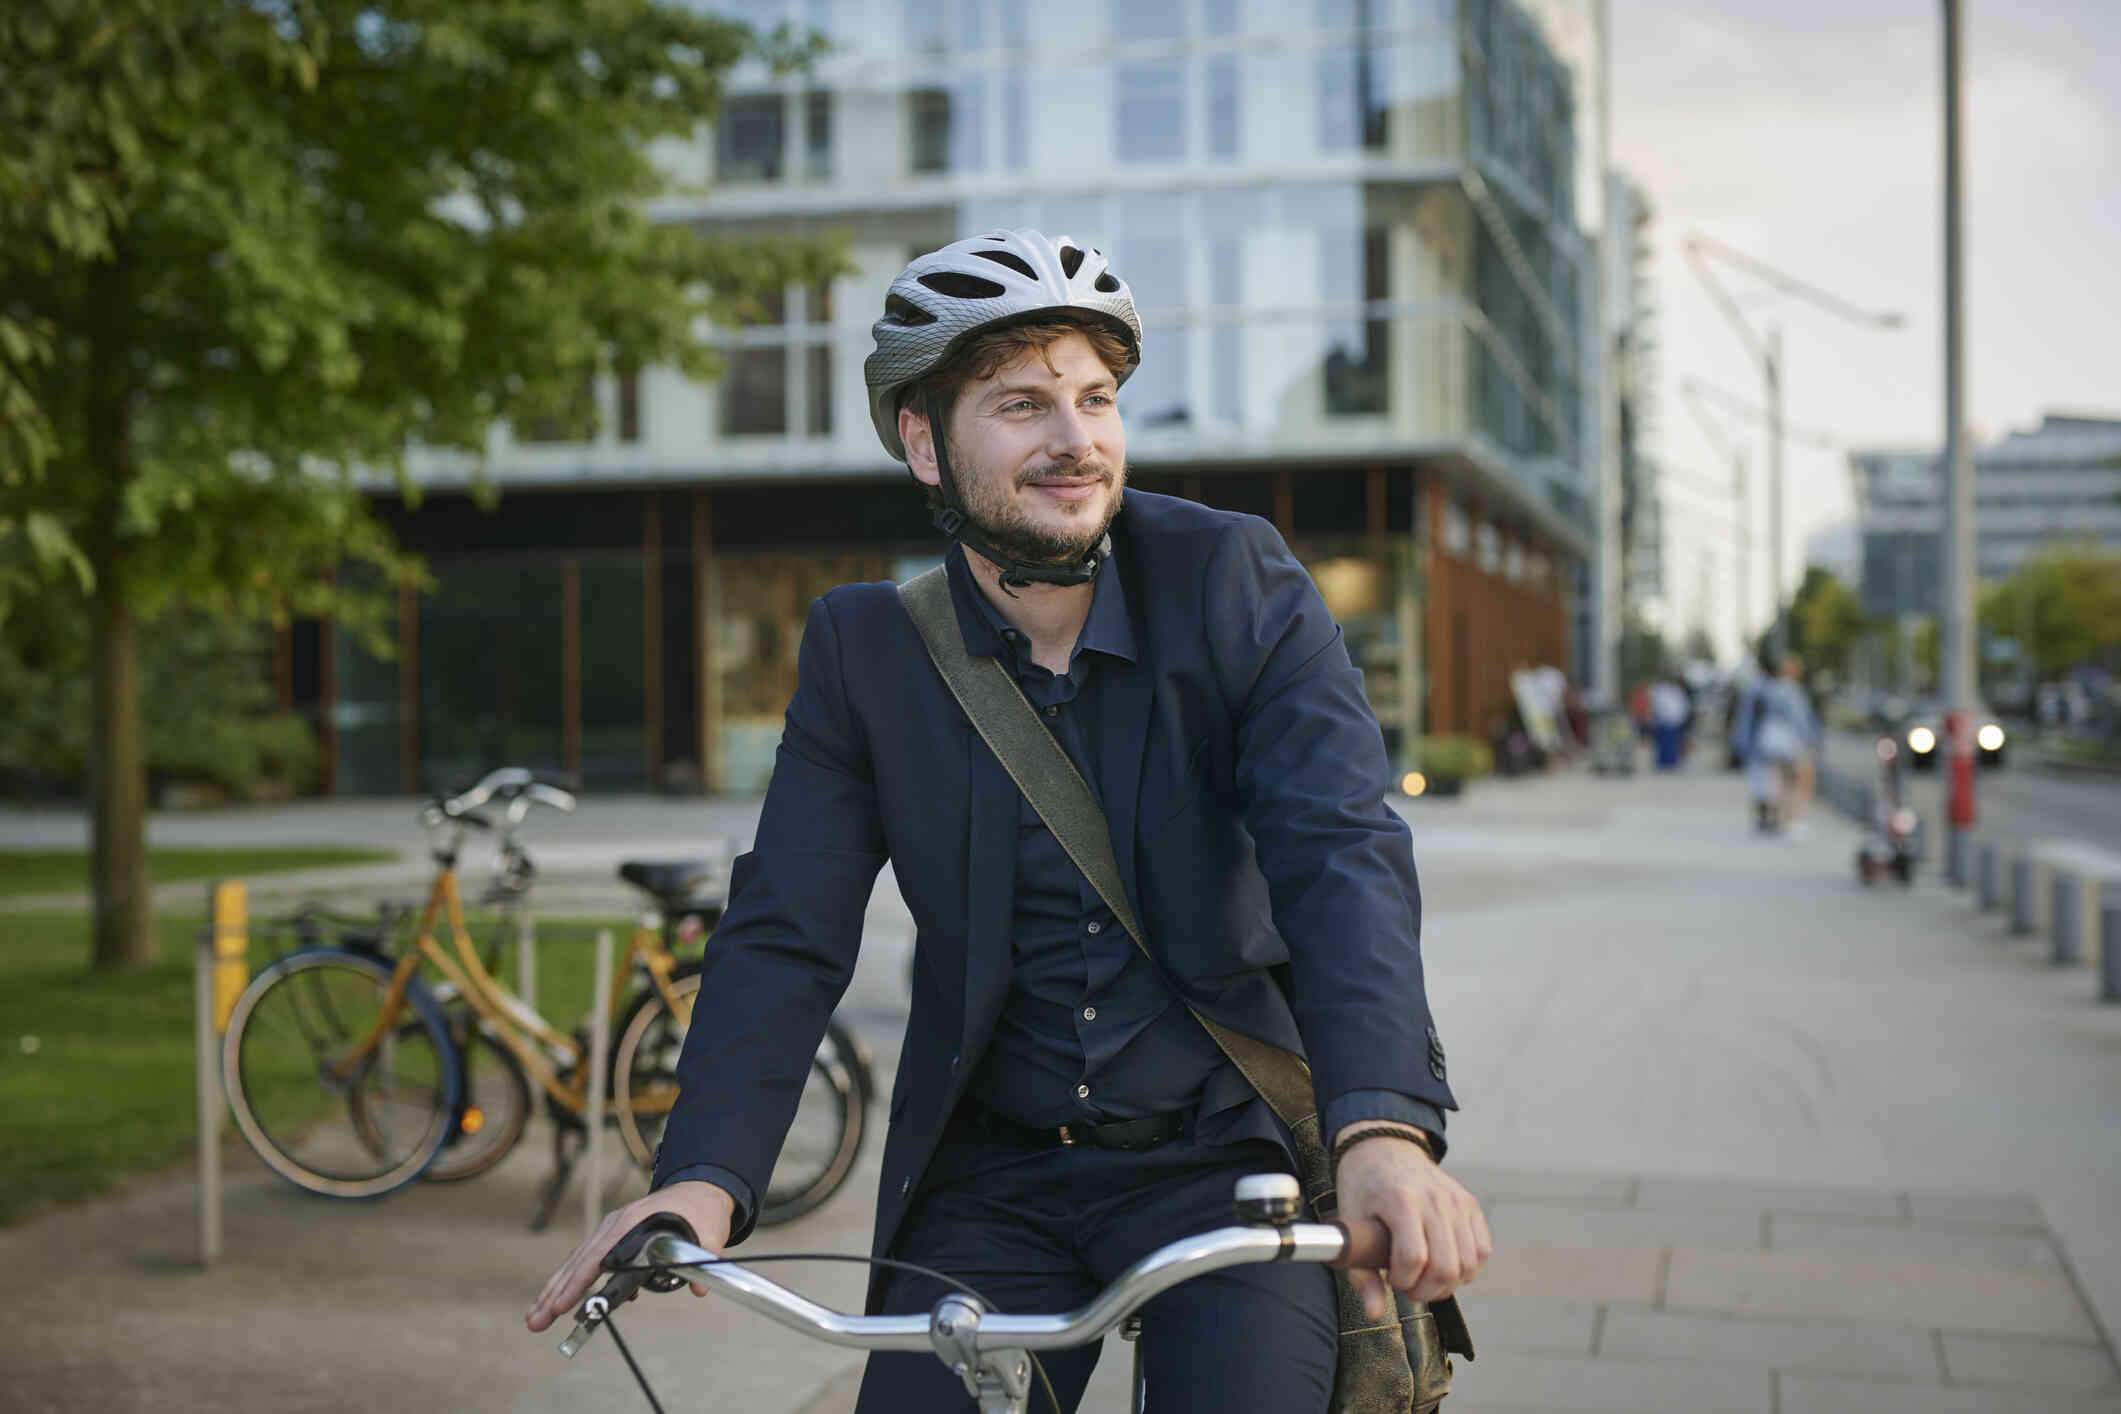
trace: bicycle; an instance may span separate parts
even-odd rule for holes
[[[493,1167],[521,1140],[533,1080],[554,1120],[555,1166],[541,1193],[532,1228],[548,1222],[586,1139],[588,1028],[565,1034],[493,977],[499,934],[482,957],[464,921],[456,867],[468,830],[497,828],[480,809],[492,800],[504,805],[501,893],[520,902],[536,869],[513,832],[535,803],[571,810],[574,796],[520,768],[504,768],[455,797],[433,799],[420,812],[437,870],[408,947],[392,955],[388,929],[344,928],[280,957],[254,977],[232,1011],[221,1054],[224,1086],[238,1129],[268,1167],[300,1188],[341,1199],[380,1196],[439,1168],[438,1178],[465,1178]],[[631,988],[613,996],[607,1114],[637,1166],[647,1167],[676,1092],[675,1069],[700,979],[700,962],[679,962],[675,944],[704,935],[721,910],[715,861],[622,863],[619,873],[656,905],[638,915],[620,964]],[[796,1122],[760,1207],[760,1224],[788,1221],[822,1202],[844,1182],[860,1153],[873,1086],[865,1052],[835,1020],[820,1045]],[[447,924],[451,949],[436,939],[437,924]],[[423,963],[442,977],[431,985],[421,977]]]
[[[1131,1340],[1139,1333],[1135,1313],[1153,1297],[1189,1278],[1251,1262],[1304,1261],[1335,1267],[1381,1268],[1389,1263],[1390,1233],[1375,1219],[1359,1225],[1301,1222],[1302,1201],[1298,1180],[1287,1174],[1257,1174],[1237,1180],[1234,1195],[1237,1224],[1173,1241],[1137,1261],[1087,1304],[1064,1314],[1001,1314],[968,1286],[931,1272],[953,1288],[926,1313],[856,1316],[825,1308],[750,1270],[761,1262],[834,1260],[904,1266],[873,1258],[790,1253],[735,1261],[700,1248],[689,1224],[673,1213],[654,1214],[623,1235],[602,1260],[608,1279],[577,1309],[577,1323],[558,1349],[571,1359],[599,1329],[608,1328],[655,1414],[663,1410],[612,1319],[612,1312],[644,1290],[669,1293],[691,1283],[714,1289],[772,1321],[831,1344],[869,1352],[931,1351],[961,1378],[984,1414],[1026,1414],[1035,1373],[1052,1408],[1060,1407],[1034,1352],[1086,1345],[1118,1328]],[[1138,1349],[1131,1407],[1140,1414],[1143,1392]]]

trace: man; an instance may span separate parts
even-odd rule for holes
[[[1097,252],[1028,229],[961,241],[914,261],[891,285],[867,370],[878,436],[927,490],[939,527],[962,543],[945,558],[958,628],[971,655],[1001,659],[1100,798],[1132,905],[1155,957],[1144,955],[1072,864],[955,703],[891,585],[843,586],[812,605],[785,729],[754,849],[738,861],[681,1061],[682,1095],[665,1131],[652,1194],[612,1214],[548,1283],[526,1319],[540,1330],[581,1298],[607,1246],[648,1212],[679,1211],[715,1251],[745,1236],[824,1024],[852,973],[867,896],[887,857],[918,926],[909,1026],[893,1094],[875,1233],[876,1253],[948,1272],[1007,1310],[1067,1310],[1161,1243],[1227,1222],[1235,1177],[1291,1167],[1290,1137],[1192,1014],[1308,1055],[1329,1139],[1364,1132],[1339,1161],[1341,1216],[1384,1220],[1394,1238],[1390,1272],[1362,1274],[1373,1314],[1386,1310],[1385,1282],[1417,1299],[1437,1299],[1477,1275],[1491,1244],[1478,1204],[1436,1165],[1451,1097],[1422,985],[1418,894],[1407,829],[1381,800],[1389,768],[1357,675],[1309,578],[1263,521],[1129,492],[1117,391],[1142,354],[1132,295]],[[1328,1274],[1314,1265],[1241,1266],[1169,1291],[1142,1311],[1145,1375],[1154,1409],[1321,1414],[1332,1390],[1337,1318]],[[971,1408],[962,1383],[931,1356],[872,1358],[858,1407],[867,1414]],[[923,1278],[887,1273],[871,1281],[870,1309],[926,1310],[941,1289]],[[1094,1347],[1045,1362],[1071,1410],[1096,1361]]]

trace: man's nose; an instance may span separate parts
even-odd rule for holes
[[[1094,443],[1088,421],[1079,409],[1071,404],[1059,407],[1049,421],[1046,453],[1056,461],[1070,466],[1089,459],[1094,451]]]

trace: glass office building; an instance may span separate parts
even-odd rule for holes
[[[809,597],[847,579],[897,578],[933,562],[940,548],[902,468],[884,457],[869,423],[861,370],[887,281],[914,254],[993,228],[1028,225],[1102,248],[1134,290],[1145,325],[1143,366],[1122,392],[1134,484],[1268,517],[1282,529],[1342,622],[1390,742],[1404,759],[1424,731],[1485,731],[1506,710],[1512,668],[1567,661],[1568,589],[1590,547],[1595,457],[1582,424],[1595,262],[1576,224],[1574,82],[1516,0],[1095,0],[1060,10],[1016,0],[753,0],[715,7],[759,27],[817,28],[834,48],[806,74],[739,71],[714,126],[661,154],[676,176],[711,190],[661,202],[660,218],[714,232],[839,234],[854,268],[827,287],[787,289],[761,324],[720,331],[728,366],[713,386],[653,368],[595,389],[601,428],[589,442],[543,442],[534,427],[495,434],[486,467],[503,494],[490,514],[469,505],[467,463],[419,454],[420,509],[384,505],[407,542],[428,554],[440,590],[404,605],[396,663],[369,662],[349,639],[321,644],[318,695],[343,791],[441,784],[501,758],[576,769],[592,784],[744,791],[764,784]]]

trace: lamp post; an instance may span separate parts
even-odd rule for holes
[[[1769,659],[1778,664],[1787,643],[1784,576],[1783,363],[1780,327],[1758,333],[1710,266],[1711,258],[1745,271],[1783,294],[1794,296],[1858,324],[1887,329],[1899,328],[1904,321],[1900,313],[1867,311],[1739,251],[1705,237],[1692,236],[1685,243],[1685,251],[1697,275],[1762,368],[1767,401],[1770,580],[1774,616],[1769,635]]]
[[[1961,69],[1962,12],[1959,0],[1943,0],[1943,214],[1945,334],[1945,450],[1942,553],[1941,680],[1948,765],[1946,879],[1957,886],[1966,883],[1969,837],[1975,822],[1973,735],[1974,640],[1971,609],[1974,538],[1974,503],[1971,458],[1965,432],[1961,125],[1963,116]]]

